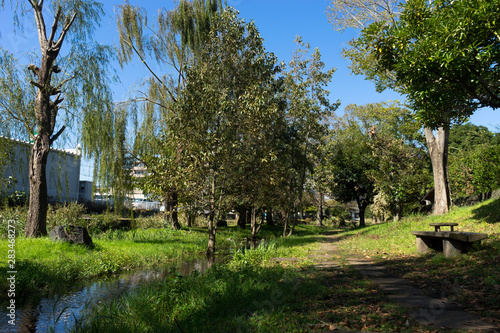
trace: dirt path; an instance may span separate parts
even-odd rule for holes
[[[500,328],[495,327],[481,320],[475,315],[469,313],[463,310],[460,305],[448,303],[438,294],[417,287],[413,285],[407,280],[391,276],[385,267],[376,264],[368,260],[350,257],[344,259],[350,265],[359,271],[364,277],[376,283],[395,303],[408,308],[412,316],[423,326],[429,326],[439,329],[454,329],[475,330],[493,332],[500,332]],[[335,235],[328,235],[323,237],[320,248],[307,258],[313,260],[315,266],[322,269],[334,269],[341,265],[336,244],[339,240],[339,236]],[[294,258],[280,258],[279,261],[284,260],[290,260]]]

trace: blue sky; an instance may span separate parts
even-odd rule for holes
[[[341,51],[348,41],[357,35],[357,31],[349,30],[342,33],[335,31],[328,22],[326,11],[329,0],[227,0],[228,5],[232,6],[240,12],[240,16],[248,21],[254,20],[265,43],[266,51],[275,53],[279,60],[288,62],[294,49],[294,40],[297,35],[302,36],[304,42],[309,42],[312,48],[319,48],[327,69],[332,68],[337,69],[329,86],[331,101],[340,100],[341,105],[336,114],[342,115],[344,107],[350,104],[363,104],[394,100],[404,100],[402,96],[392,91],[376,92],[373,83],[365,80],[363,76],[356,76],[351,74],[349,68],[349,62],[341,57]],[[37,47],[37,38],[33,28],[27,27],[24,36],[14,35],[12,31],[12,12],[4,9],[0,14],[1,46],[21,56],[26,51]],[[149,74],[141,63],[136,63],[125,67],[122,71],[117,65],[117,70],[122,82],[114,87],[116,101],[122,101],[126,99],[127,93],[134,84]],[[102,27],[96,35],[96,40],[102,43],[118,43],[113,6],[120,5],[122,1],[115,1],[103,0],[107,16],[102,23]],[[470,120],[473,124],[487,126],[491,131],[500,132],[500,111],[494,111],[490,109],[477,110]],[[162,7],[169,9],[174,8],[174,0],[159,1],[155,0],[129,0],[131,5],[145,7],[149,15],[153,17],[157,9]],[[50,26],[51,21],[48,17],[46,25]]]

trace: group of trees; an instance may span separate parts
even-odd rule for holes
[[[391,88],[405,95],[414,114],[424,127],[429,155],[431,159],[434,178],[435,202],[434,213],[441,214],[447,212],[451,202],[448,167],[448,143],[450,127],[455,123],[461,123],[479,107],[497,108],[499,95],[499,70],[498,65],[500,45],[499,28],[500,5],[497,1],[479,0],[472,1],[424,0],[389,1],[379,0],[360,2],[355,0],[332,0],[329,9],[329,19],[334,26],[340,30],[347,28],[360,29],[360,36],[351,40],[343,54],[352,61],[353,73],[365,75],[367,79],[373,80],[379,90]]]
[[[325,71],[318,49],[311,53],[308,45],[297,39],[297,49],[289,66],[279,64],[275,56],[264,49],[263,42],[254,23],[245,23],[232,8],[222,9],[220,2],[182,1],[174,10],[160,13],[157,25],[141,30],[148,15],[140,9],[125,5],[119,7],[119,28],[121,39],[121,58],[128,62],[134,53],[150,68],[149,60],[165,66],[162,73],[152,71],[146,89],[129,104],[130,109],[141,108],[143,121],[136,132],[134,149],[130,151],[132,158],[145,165],[149,173],[140,183],[145,192],[166,200],[169,220],[173,227],[178,227],[177,210],[180,204],[187,208],[208,210],[209,254],[215,250],[215,223],[231,208],[237,207],[243,220],[249,212],[253,238],[257,232],[256,208],[279,209],[286,220],[284,235],[292,232],[303,195],[305,184],[314,164],[315,151],[327,128],[326,121],[339,104],[328,102],[328,92],[323,88],[331,79],[334,70]],[[289,220],[293,221],[291,228],[287,230]]]
[[[34,136],[30,164],[30,204],[26,236],[44,235],[47,204],[45,165],[49,148],[69,125],[78,128],[86,157],[95,157],[96,180],[112,189],[118,200],[134,185],[165,201],[169,223],[179,229],[177,211],[181,203],[186,211],[208,210],[209,254],[215,250],[216,221],[229,209],[237,208],[242,220],[249,216],[253,238],[258,231],[256,208],[280,212],[284,222],[283,236],[291,234],[308,192],[314,193],[321,207],[325,193],[340,201],[357,201],[363,226],[365,209],[375,201],[378,211],[388,211],[395,219],[414,208],[424,191],[431,187],[431,168],[436,196],[436,213],[446,213],[451,200],[449,175],[453,180],[451,190],[461,194],[489,189],[497,183],[498,138],[480,128],[481,144],[453,146],[448,173],[448,143],[452,124],[463,122],[478,106],[498,107],[499,4],[485,0],[437,1],[410,0],[396,4],[386,0],[332,0],[328,14],[331,22],[341,30],[350,27],[361,29],[360,35],[351,41],[343,54],[352,61],[352,71],[375,81],[378,89],[392,88],[408,97],[408,105],[378,104],[347,106],[343,118],[332,117],[339,103],[329,101],[326,86],[332,78],[334,69],[325,70],[319,50],[313,50],[298,37],[292,59],[287,66],[265,49],[255,23],[241,20],[234,9],[224,7],[221,0],[181,0],[173,10],[160,10],[153,24],[144,9],[126,3],[116,8],[119,45],[113,50],[92,41],[91,36],[103,13],[101,4],[94,1],[52,0],[54,19],[51,29],[46,28],[43,0],[30,0],[12,5],[18,14],[33,13],[40,45],[37,64],[23,65],[5,49],[0,56],[0,102],[2,134],[12,137]],[[150,74],[129,101],[113,105],[108,83],[113,76],[108,63],[116,57],[122,67],[139,58]],[[144,165],[149,173],[136,184],[132,184],[129,169],[136,164]],[[63,44],[68,46],[68,51],[61,52]],[[491,157],[477,161],[479,155]]]
[[[321,173],[325,174],[331,195],[344,201],[355,200],[358,204],[360,219],[360,225],[364,225],[365,209],[374,202],[375,196],[379,196],[378,208],[385,210],[397,220],[399,216],[416,208],[423,193],[429,185],[428,168],[428,157],[424,148],[423,139],[420,129],[421,125],[411,116],[410,110],[396,103],[391,104],[379,103],[362,106],[350,105],[345,108],[345,115],[336,122],[325,147],[326,161],[321,169]],[[380,202],[385,202],[381,207]]]

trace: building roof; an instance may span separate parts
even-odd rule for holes
[[[51,147],[50,150],[51,151],[62,153],[69,155],[77,156],[81,156],[81,150],[79,146],[79,145],[74,149],[60,149]],[[0,139],[2,139],[10,141],[14,143],[23,144],[28,146],[32,146],[32,143],[16,139],[9,138],[4,136],[0,136]]]

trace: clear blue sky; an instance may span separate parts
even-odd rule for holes
[[[372,82],[364,80],[363,76],[356,76],[351,74],[348,68],[349,62],[341,57],[340,52],[349,40],[356,36],[357,32],[351,30],[341,33],[334,31],[327,18],[326,11],[329,1],[325,0],[227,0],[228,5],[232,6],[240,12],[240,16],[248,21],[253,19],[265,42],[266,51],[275,53],[280,61],[288,62],[294,49],[294,40],[297,35],[301,35],[305,42],[309,42],[312,48],[319,48],[327,68],[336,68],[337,70],[329,87],[331,101],[340,100],[341,105],[336,114],[341,115],[346,105],[353,104],[362,104],[393,100],[404,100],[400,95],[392,91],[377,93]],[[12,27],[11,10],[0,11],[1,46],[21,56],[25,51],[37,47],[37,39],[33,28],[26,28],[24,37],[11,33]],[[123,101],[126,97],[126,92],[140,79],[146,77],[149,73],[138,63],[126,67],[122,70],[117,66],[121,83],[114,88],[116,101]],[[102,27],[96,35],[96,40],[102,43],[118,43],[113,7],[123,2],[104,0],[107,17],[103,20]],[[487,126],[491,131],[500,132],[500,111],[494,111],[490,109],[477,110],[470,120],[473,124]],[[174,0],[159,1],[155,0],[129,0],[130,4],[146,8],[149,15],[153,18],[157,9],[163,7],[170,9],[174,7]],[[46,18],[46,23],[49,27],[52,19]]]

